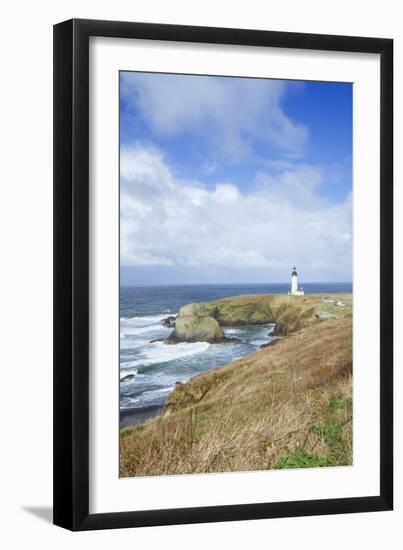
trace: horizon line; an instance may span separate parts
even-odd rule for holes
[[[144,287],[165,286],[169,287],[178,286],[251,286],[274,285],[283,285],[285,284],[290,285],[289,281],[285,282],[275,282],[241,283],[207,283],[203,282],[193,283],[146,283],[124,284],[118,285],[121,287]],[[351,285],[354,283],[351,281],[308,281],[300,286],[304,287],[304,285],[321,284],[347,284]]]

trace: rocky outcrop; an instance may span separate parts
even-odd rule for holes
[[[335,318],[337,317],[335,314],[323,309],[319,307],[315,309],[315,315],[317,318],[324,319],[331,318]]]
[[[129,374],[124,376],[120,379],[121,384],[122,383],[135,378],[135,375],[133,374]]]
[[[312,298],[292,297],[285,295],[252,295],[248,296],[238,296],[215,301],[190,304],[182,307],[179,312],[179,319],[183,316],[193,315],[214,317],[221,326],[260,325],[264,324],[275,323],[272,336],[284,336],[298,331],[317,320],[314,313],[314,308],[311,304]]]
[[[254,325],[268,324],[274,321],[274,317],[271,305],[274,295],[258,295],[254,296],[241,296],[209,302],[205,302],[189,304],[180,308],[179,317],[190,315],[208,316],[216,319],[220,326],[231,326]]]
[[[216,319],[210,316],[188,315],[181,315],[176,319],[175,328],[168,339],[166,343],[187,342],[207,342],[212,343],[225,341],[225,337],[224,333]]]
[[[276,311],[276,317],[275,326],[272,332],[272,336],[286,336],[296,332],[318,321],[315,315],[315,308],[309,306],[307,302],[301,304],[293,302],[288,303],[284,303],[279,306]]]
[[[167,416],[173,411],[183,409],[190,406],[193,406],[199,403],[209,395],[211,391],[217,388],[222,384],[230,380],[232,374],[220,368],[209,370],[210,376],[205,378],[202,374],[191,379],[191,383],[187,382],[183,384],[175,385],[175,389],[170,395],[164,406],[163,414]]]
[[[161,321],[162,325],[168,328],[175,328],[176,316],[168,316],[168,317],[164,319]]]
[[[219,327],[253,325],[263,325],[274,323],[274,327],[270,335],[275,336],[286,336],[299,331],[308,326],[329,319],[334,319],[351,314],[351,295],[335,295],[334,301],[325,303],[322,295],[291,296],[284,294],[270,295],[246,295],[230,297],[214,301],[188,304],[180,308],[179,315],[175,320],[176,328],[167,342],[184,341],[228,341]],[[335,307],[338,298],[342,298],[346,306],[341,314],[341,308]],[[201,319],[209,319],[203,323]]]

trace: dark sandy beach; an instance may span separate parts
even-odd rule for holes
[[[120,418],[120,429],[131,426],[134,426],[143,422],[151,418],[159,416],[162,410],[162,407],[148,407],[143,409],[138,410],[138,408],[135,412],[129,411],[121,411]]]

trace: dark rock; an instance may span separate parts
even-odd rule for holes
[[[175,328],[176,316],[168,316],[168,317],[162,320],[161,322],[163,326],[170,328]]]
[[[120,379],[120,382],[122,382],[135,378],[135,375],[133,374],[129,374]]]

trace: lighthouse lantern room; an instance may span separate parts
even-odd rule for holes
[[[295,265],[294,267],[291,274],[291,291],[289,291],[289,295],[299,296],[304,295],[304,291],[302,287],[298,287],[298,277]]]

